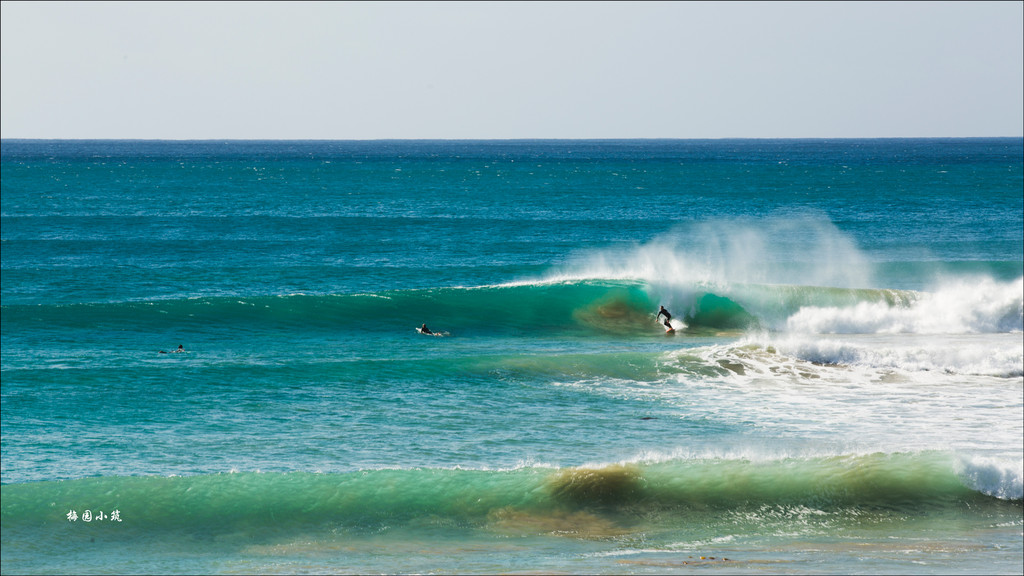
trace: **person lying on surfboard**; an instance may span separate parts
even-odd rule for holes
[[[420,327],[420,332],[423,334],[433,334],[433,332],[427,327],[425,323]]]

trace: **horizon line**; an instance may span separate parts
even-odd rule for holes
[[[820,136],[798,137],[617,137],[525,137],[503,138],[236,138],[232,137],[218,138],[154,138],[132,137],[75,137],[69,138],[55,137],[0,137],[0,141],[125,141],[148,142],[518,142],[617,141],[714,141],[737,140],[954,140],[977,139],[1024,139],[1024,135],[1013,135],[1009,136],[840,136],[832,137]]]

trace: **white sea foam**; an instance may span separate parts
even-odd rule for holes
[[[998,282],[990,278],[961,279],[944,285],[933,292],[922,293],[917,300],[908,306],[892,306],[885,302],[862,302],[850,307],[804,307],[788,318],[786,327],[789,332],[817,334],[838,333],[878,334],[885,333],[956,334],[1019,332],[1024,328],[1024,277],[1011,282]]]
[[[656,382],[610,381],[575,383],[591,393],[659,404],[668,410],[678,408],[682,417],[700,427],[706,423],[748,431],[743,436],[720,438],[710,447],[696,438],[641,455],[643,459],[719,457],[730,458],[799,457],[878,452],[914,452],[930,450],[1020,460],[1020,439],[1024,433],[1021,363],[1024,359],[1024,345],[1017,334],[933,336],[911,335],[801,336],[775,334],[750,337],[741,341],[681,350],[664,356],[665,380]]]
[[[1024,460],[1013,462],[1002,459],[987,457],[961,457],[957,463],[957,473],[968,487],[996,498],[1018,500],[1024,499]]]
[[[698,352],[708,366],[715,366],[751,377],[772,374],[780,375],[789,374],[845,380],[852,377],[875,381],[886,380],[890,374],[897,372],[909,377],[914,374],[966,375],[1005,378],[1019,378],[1024,376],[1024,342],[1015,332],[1010,334],[909,336],[905,335],[815,336],[790,334],[754,336],[735,344],[704,348]]]
[[[911,373],[936,371],[951,374],[966,374],[983,376],[1018,377],[1024,374],[1024,342],[1015,334],[992,334],[981,339],[956,335],[910,338],[893,336],[862,337],[855,340],[840,337],[828,338],[786,335],[772,340],[772,344],[780,353],[820,365],[839,365],[877,370],[898,370]]]

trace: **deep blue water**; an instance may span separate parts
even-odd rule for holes
[[[3,141],[0,208],[3,572],[479,572],[536,571],[661,573],[728,561],[729,572],[1020,573],[1021,567],[1024,390],[1024,140],[1014,139],[491,141]],[[675,332],[668,335],[654,317],[660,304],[672,311]],[[86,508],[109,518],[84,522]],[[441,336],[416,333],[424,322]]]

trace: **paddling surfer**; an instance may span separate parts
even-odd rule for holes
[[[433,334],[433,332],[427,327],[425,323],[421,325],[420,332],[423,334]]]

